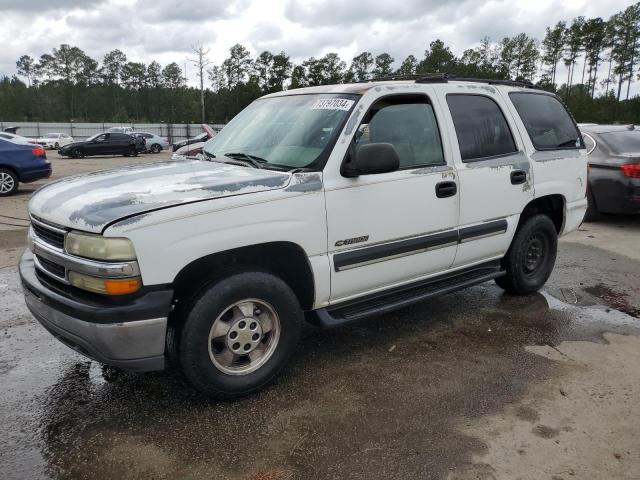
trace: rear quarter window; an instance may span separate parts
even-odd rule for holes
[[[535,149],[540,150],[575,149],[586,148],[575,123],[563,104],[554,96],[540,93],[510,92],[509,96],[526,129]]]

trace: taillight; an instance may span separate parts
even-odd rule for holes
[[[32,148],[32,152],[34,154],[32,155],[45,157],[46,155],[44,148],[40,146],[39,146]]]
[[[624,176],[632,178],[640,178],[640,164],[625,164],[620,167]]]

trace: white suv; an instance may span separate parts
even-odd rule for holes
[[[210,395],[232,397],[247,394],[267,384],[282,370],[295,348],[305,318],[327,328],[379,314],[440,294],[493,279],[510,294],[528,294],[542,288],[554,266],[558,237],[579,227],[586,209],[587,160],[583,140],[571,116],[556,96],[520,83],[426,77],[418,80],[362,83],[305,88],[268,95],[252,103],[204,146],[204,159],[151,164],[60,180],[40,189],[30,201],[30,247],[19,264],[27,303],[36,318],[59,339],[86,355],[101,362],[140,371],[164,368],[166,358],[179,368],[196,388]]]

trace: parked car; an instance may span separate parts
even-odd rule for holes
[[[111,127],[104,132],[106,133],[122,133],[129,134],[129,135],[133,133],[133,128],[131,127]]]
[[[135,137],[140,137],[144,139],[145,145],[145,151],[152,153],[158,153],[165,149],[169,147],[169,143],[167,139],[163,137],[150,133],[146,132],[133,132],[131,135]]]
[[[100,133],[93,136],[84,141],[71,143],[60,148],[57,152],[63,156],[75,158],[81,158],[86,156],[103,155],[114,155],[137,156],[139,152],[145,149],[143,141],[139,138],[135,138],[130,135],[121,133]]]
[[[588,205],[585,221],[596,221],[601,213],[640,214],[640,131],[632,125],[589,125],[581,128],[587,148],[589,159],[588,187],[587,191]]]
[[[20,182],[25,183],[33,182],[43,178],[47,178],[51,176],[52,170],[50,162],[46,159],[46,152],[42,146],[37,146],[12,138],[6,138],[4,133],[0,133],[0,197],[14,194],[18,190]]]
[[[202,155],[203,149],[206,142],[198,142],[183,146],[173,153],[171,158],[174,160],[183,160],[190,157],[197,157],[198,155]]]
[[[190,157],[196,157],[202,155],[204,146],[211,138],[215,137],[216,133],[213,129],[207,125],[203,124],[203,128],[205,131],[206,136],[203,141],[198,142],[194,142],[188,143],[175,150],[171,158],[174,160],[183,160]]]
[[[207,124],[202,124],[203,131],[202,133],[191,138],[173,143],[172,148],[175,153],[180,149],[188,145],[199,143],[204,143],[215,136],[216,132]]]
[[[10,133],[5,131],[0,133],[0,139],[3,139],[8,140],[12,142],[17,143],[29,145],[33,145],[34,141],[25,137],[18,135],[14,133]]]
[[[57,150],[61,147],[74,142],[74,139],[70,136],[66,134],[62,133],[48,133],[36,139],[35,143],[36,143],[42,146],[46,149],[53,149]]]
[[[456,80],[437,76],[413,81],[375,82],[295,89],[268,95],[251,103],[203,148],[205,159],[149,164],[61,180],[41,188],[29,202],[31,247],[19,261],[26,303],[37,319],[59,339],[100,362],[140,371],[161,370],[169,359],[196,388],[212,396],[236,397],[261,389],[278,375],[294,352],[305,318],[323,327],[335,327],[383,313],[441,294],[491,280],[511,294],[530,294],[542,288],[551,273],[556,259],[558,237],[578,228],[586,210],[587,154],[575,123],[558,96],[517,82]]]

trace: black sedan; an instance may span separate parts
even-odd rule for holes
[[[135,156],[145,149],[143,140],[124,133],[113,133],[105,132],[93,136],[82,142],[76,142],[66,145],[58,150],[59,154],[66,157],[79,158],[96,155],[114,155]]]
[[[589,167],[587,197],[589,202],[585,221],[595,221],[600,213],[612,213],[633,214],[640,213],[640,130],[635,129],[633,125],[590,125],[581,127],[589,157]]]

